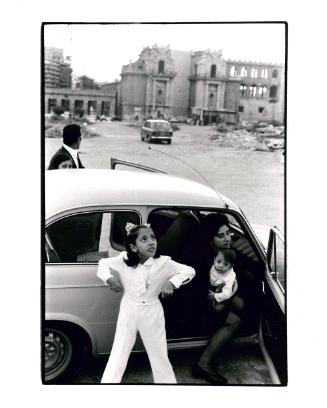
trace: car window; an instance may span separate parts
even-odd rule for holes
[[[285,245],[281,238],[277,235],[273,233],[273,238],[270,255],[268,262],[269,267],[272,277],[278,282],[281,287],[285,290]]]
[[[115,255],[124,248],[126,234],[124,229],[127,222],[139,223],[140,218],[137,213],[129,211],[119,211],[115,212],[98,212],[78,214],[61,219],[49,226],[46,230],[45,248],[46,254],[46,259],[48,263],[72,263],[95,262],[102,258]]]
[[[170,126],[169,123],[165,122],[157,122],[153,123],[153,128],[157,130],[170,130]]]

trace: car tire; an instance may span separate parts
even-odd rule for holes
[[[168,144],[170,145],[171,144],[171,140],[168,140],[167,143]]]
[[[47,383],[59,383],[71,377],[75,371],[82,363],[86,354],[86,344],[83,340],[83,336],[78,335],[75,331],[74,335],[72,328],[62,327],[54,323],[55,324],[47,324],[44,331],[44,364],[43,368],[44,372],[44,381]],[[80,340],[76,340],[77,336]]]

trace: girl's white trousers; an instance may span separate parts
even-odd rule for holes
[[[124,294],[121,301],[114,341],[111,353],[101,381],[101,383],[120,383],[128,361],[129,356],[136,340],[137,331],[139,331],[151,365],[153,377],[155,383],[176,383],[176,379],[170,362],[168,358],[165,325],[165,320],[162,305],[157,297],[149,300],[144,300],[134,299]]]

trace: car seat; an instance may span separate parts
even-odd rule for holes
[[[184,248],[190,237],[194,234],[197,229],[199,225],[199,221],[194,214],[188,211],[184,211],[179,213],[173,222],[163,235],[159,238],[158,243],[158,252],[162,255],[166,255],[170,256],[174,260],[178,260]]]

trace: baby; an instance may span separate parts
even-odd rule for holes
[[[208,298],[212,301],[214,309],[218,312],[220,312],[228,305],[232,310],[235,309],[238,311],[242,310],[244,306],[243,300],[238,296],[236,296],[238,285],[235,272],[234,273],[233,267],[236,256],[234,250],[227,248],[218,249],[213,265],[210,270],[210,284],[213,290],[209,290]]]

